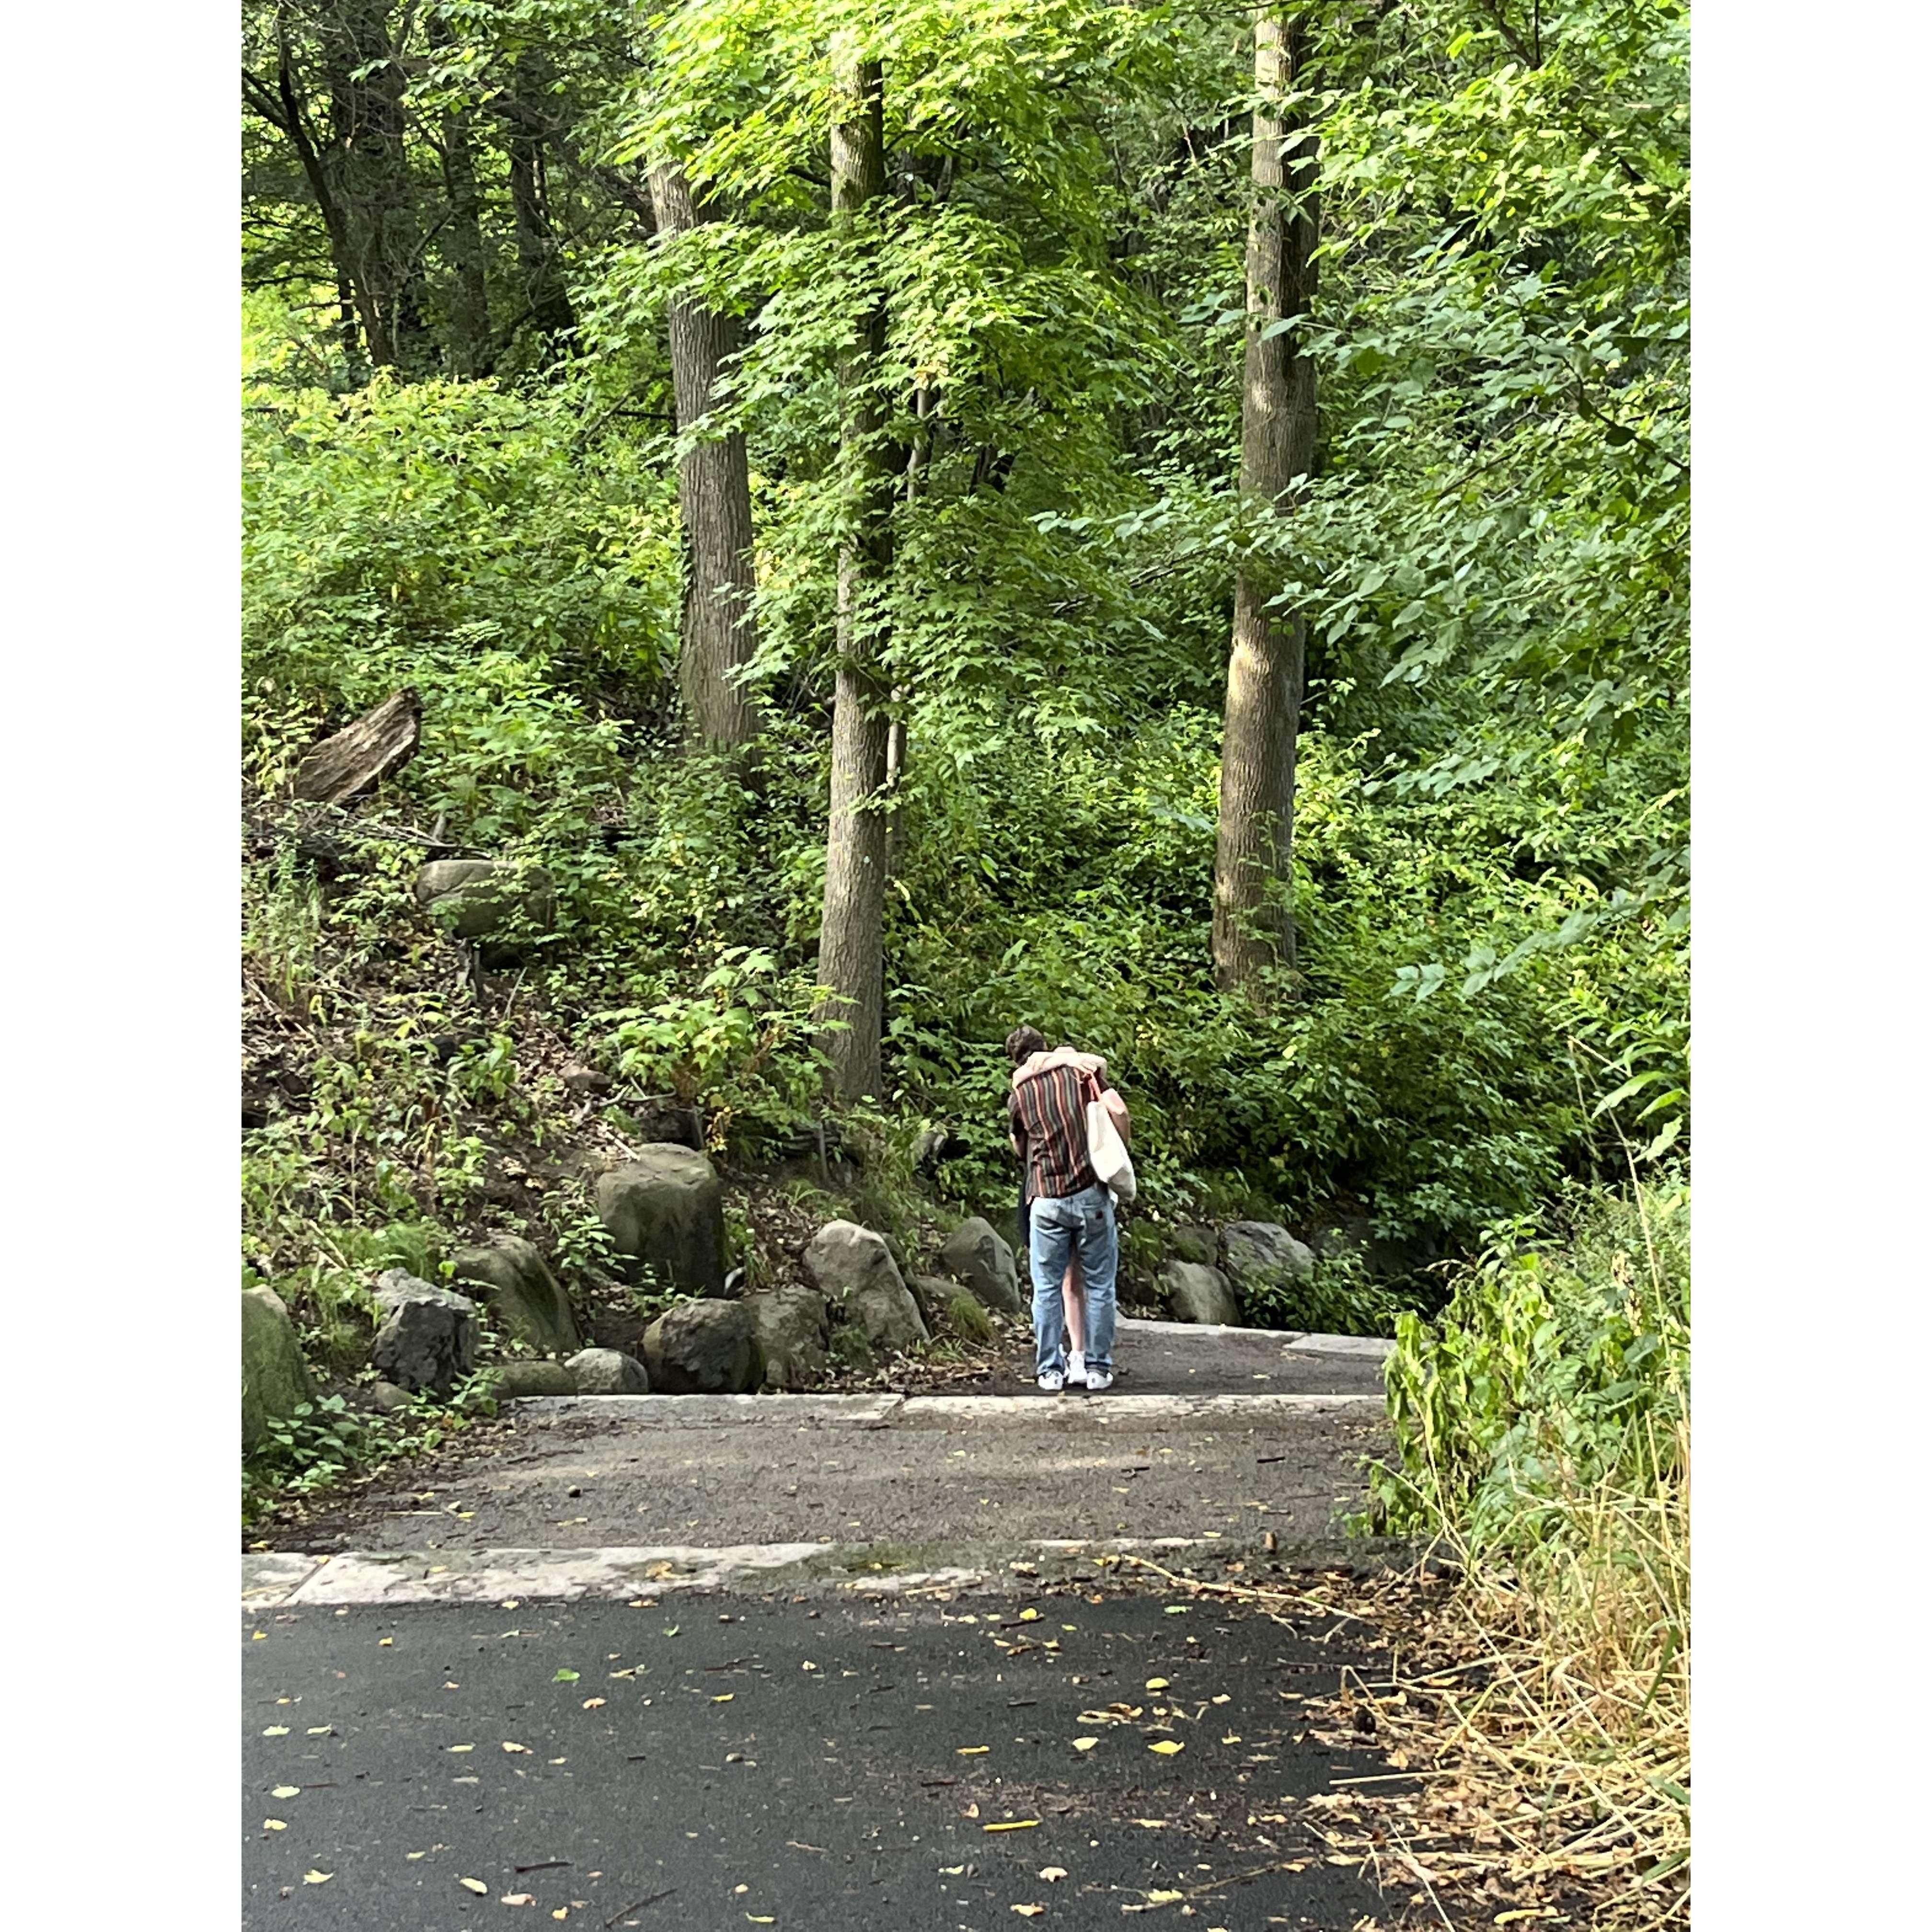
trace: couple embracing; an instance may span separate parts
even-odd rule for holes
[[[1050,1049],[1037,1028],[1022,1025],[1009,1035],[1006,1047],[1015,1068],[1007,1099],[1011,1144],[1022,1162],[1022,1232],[1033,1279],[1036,1383],[1043,1393],[1056,1394],[1072,1383],[1095,1394],[1112,1386],[1118,1251],[1114,1196],[1131,1199],[1133,1175],[1124,1148],[1130,1124],[1126,1108],[1107,1078],[1104,1060],[1066,1047]]]

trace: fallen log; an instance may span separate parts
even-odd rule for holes
[[[340,731],[314,746],[302,759],[293,780],[293,795],[296,799],[340,805],[346,803],[404,766],[418,747],[422,706],[415,690],[406,688],[389,698]]]

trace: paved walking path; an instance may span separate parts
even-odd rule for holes
[[[1370,1563],[1400,1552],[1338,1539],[1339,1516],[1361,1500],[1360,1459],[1385,1445],[1380,1347],[1345,1339],[1124,1323],[1120,1383],[1102,1396],[1039,1396],[1019,1361],[978,1392],[944,1396],[572,1398],[522,1402],[487,1443],[346,1505],[287,1546],[244,1558],[246,1926],[437,1932],[499,1924],[502,1905],[604,1928],[988,1932],[1021,1916],[1062,1927],[1114,1926],[1125,1911],[1185,1915],[1204,1930],[1347,1932],[1383,1904],[1369,1875],[1329,1851],[1319,1801],[1334,1778],[1387,1770],[1303,1716],[1299,1703],[1372,1660],[1348,1647],[1360,1626],[1196,1595],[1159,1574],[1279,1582],[1282,1569]]]

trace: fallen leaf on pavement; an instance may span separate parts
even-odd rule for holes
[[[502,1744],[502,1750],[506,1753],[528,1754],[531,1748],[522,1744],[505,1740]]]
[[[466,1876],[459,1878],[458,1881],[461,1886],[475,1894],[487,1896],[489,1888],[487,1884],[476,1879]]]
[[[559,1667],[552,1682],[561,1683],[570,1683],[579,1681],[580,1673],[574,1670],[564,1667]]]
[[[1014,1904],[1010,1909],[1018,1915],[1030,1917],[1041,1916],[1046,1910],[1045,1906],[1035,1904]]]
[[[274,1788],[271,1795],[277,1799],[284,1799],[299,1794],[299,1787],[283,1785]]]
[[[316,1869],[312,1869],[304,1874],[304,1883],[314,1885],[327,1882],[333,1877],[333,1874],[322,1872]]]
[[[1081,1736],[1072,1740],[1072,1747],[1078,1751],[1084,1752],[1094,1748],[1100,1741],[1097,1738],[1091,1736]]]
[[[1163,1677],[1154,1677],[1146,1680],[1144,1688],[1149,1690],[1160,1690],[1169,1688],[1169,1681]]]
[[[502,1895],[500,1902],[506,1906],[523,1906],[535,1904],[534,1894],[522,1892]]]
[[[445,1748],[447,1752],[453,1754],[463,1754],[473,1751],[475,1746],[471,1743],[464,1743]]]
[[[287,1827],[285,1821],[273,1818],[264,1819],[263,1830],[276,1832],[285,1830]]]
[[[378,1640],[380,1647],[389,1647],[393,1646],[394,1641],[393,1638],[386,1636]]]
[[[308,1727],[306,1735],[316,1736],[332,1735],[334,1726],[328,1725]]]
[[[289,1727],[285,1726],[274,1726],[266,1728],[262,1734],[266,1737],[277,1737],[285,1736],[290,1734]]]
[[[1146,1894],[1148,1904],[1161,1904],[1181,1902],[1185,1894],[1179,1890],[1168,1889],[1154,1889]]]
[[[1162,1739],[1150,1744],[1148,1749],[1155,1754],[1169,1756],[1178,1754],[1186,1748],[1183,1742],[1171,1739]]]
[[[607,1700],[599,1696],[584,1700],[582,1708],[586,1710],[594,1709],[604,1707]]]
[[[1019,1621],[1027,1622],[1039,1620],[1040,1613],[1035,1607],[1029,1606],[1022,1610],[1019,1614]]]
[[[1038,1875],[1042,1880],[1049,1882],[1055,1882],[1069,1876],[1066,1869],[1055,1866],[1049,1866],[1041,1870]]]
[[[982,1826],[982,1831],[987,1832],[1002,1832],[1037,1827],[1042,1822],[1039,1818],[990,1823]]]
[[[711,1701],[719,1702],[733,1701],[735,1694],[727,1693],[714,1696]]]
[[[990,1747],[979,1747],[958,1748],[956,1754],[966,1755],[985,1754],[990,1751]]]

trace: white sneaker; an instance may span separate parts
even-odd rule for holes
[[[1065,1374],[1065,1382],[1070,1385],[1084,1384],[1088,1372],[1083,1352],[1077,1349],[1070,1352]]]
[[[1110,1372],[1104,1370],[1090,1370],[1086,1373],[1085,1386],[1089,1394],[1103,1391],[1112,1385],[1114,1378]]]
[[[1059,1373],[1050,1372],[1037,1376],[1037,1386],[1042,1393],[1055,1394],[1061,1392],[1064,1386],[1064,1377]]]

